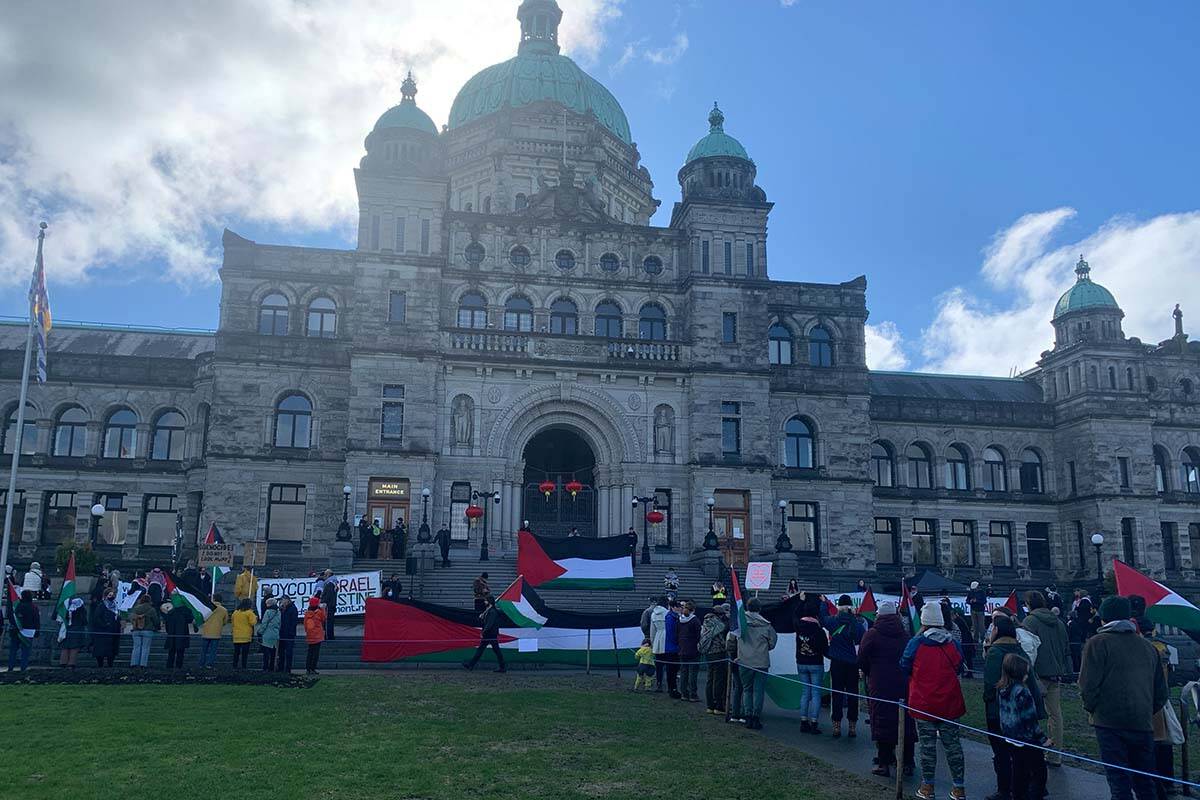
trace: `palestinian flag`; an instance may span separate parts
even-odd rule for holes
[[[878,610],[878,606],[874,597],[872,590],[868,587],[861,600],[858,605],[857,613],[864,618],[874,622],[876,618]]]
[[[533,663],[562,664],[581,667],[587,664],[598,667],[631,666],[636,662],[634,654],[644,638],[640,626],[641,611],[587,614],[545,608],[536,612],[547,618],[540,628],[527,627],[514,621],[502,623],[498,639],[506,660],[515,663]],[[460,609],[412,600],[393,601],[380,598],[367,598],[360,659],[369,663],[416,661],[435,663],[459,663],[471,655],[481,641],[480,617],[471,609]]]
[[[1021,606],[1017,596],[1016,590],[1014,588],[1010,593],[1004,604],[1004,607],[1011,611],[1014,618],[1018,615],[1021,609]]]
[[[747,626],[744,604],[737,575],[736,569],[731,568],[731,579],[732,595],[734,603],[734,612],[731,616],[730,628],[730,632],[737,634],[738,638],[741,638]]]
[[[903,617],[907,615],[911,624],[911,632],[912,636],[918,635],[922,629],[919,612],[913,603],[906,582],[902,579],[900,603],[898,610],[899,615]]]
[[[1123,596],[1137,595],[1146,599],[1146,615],[1155,623],[1179,628],[1185,631],[1200,631],[1200,609],[1177,593],[1120,561],[1114,559],[1113,564],[1117,593]]]
[[[542,629],[548,618],[546,614],[547,610],[540,598],[525,581],[523,576],[519,575],[516,579],[496,600],[497,607],[518,627]]]
[[[531,586],[547,588],[617,590],[630,590],[634,588],[631,538],[627,535],[599,538],[571,537],[543,537],[524,531],[518,531],[518,559],[517,570]]]
[[[20,598],[15,584],[10,580],[6,580],[7,588],[5,599],[7,617],[12,630],[16,632],[17,636],[23,644],[31,645],[36,634],[36,630],[20,628],[15,613],[15,607]]]
[[[199,588],[188,585],[179,581],[173,573],[166,571],[166,593],[174,607],[186,606],[191,612],[196,626],[200,626],[210,616],[214,607]]]
[[[231,571],[230,567],[215,565],[210,568],[211,585],[214,589],[222,578]]]
[[[224,544],[224,540],[217,526],[213,523],[210,523],[210,527],[204,538],[202,543],[207,545]]]
[[[65,640],[69,613],[68,603],[76,595],[76,577],[75,554],[73,549],[70,553],[69,559],[64,576],[64,580],[56,604],[53,619],[60,622],[58,641]]]

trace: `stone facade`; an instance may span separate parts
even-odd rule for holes
[[[231,542],[268,539],[272,557],[325,559],[343,515],[401,515],[418,529],[428,489],[428,525],[451,528],[459,545],[479,548],[483,531],[461,515],[473,492],[484,494],[492,554],[511,556],[522,521],[559,508],[561,526],[576,524],[586,536],[642,531],[646,496],[668,516],[648,534],[659,561],[693,558],[712,520],[738,558],[772,556],[783,519],[801,567],[832,577],[910,573],[928,566],[958,576],[1034,581],[1095,576],[1094,532],[1104,534],[1103,556],[1122,556],[1154,574],[1195,580],[1200,542],[1200,486],[1187,464],[1200,461],[1200,347],[1182,332],[1154,346],[1124,335],[1116,305],[1056,311],[1054,344],[1034,370],[1012,380],[871,372],[865,366],[866,279],[831,284],[779,281],[767,276],[768,203],[754,164],[724,131],[720,111],[678,176],[682,195],[665,227],[650,227],[653,183],[620,125],[548,100],[506,105],[435,134],[408,81],[403,103],[379,120],[355,175],[361,210],[357,247],[346,251],[260,244],[226,231],[219,329],[202,333],[59,326],[52,334],[48,384],[31,388],[31,454],[21,471],[16,546],[20,558],[46,557],[56,539],[91,539],[113,559],[161,559],[168,513],[178,512],[188,545],[214,522]],[[579,501],[563,497],[572,470],[537,470],[547,431],[583,442],[595,461],[578,468],[590,478]],[[25,329],[0,325],[0,412],[14,412]],[[136,420],[128,449],[108,421],[123,408]],[[179,432],[161,430],[170,410],[183,416]],[[85,419],[73,447],[68,409]],[[536,46],[557,54],[556,41],[525,37]],[[536,486],[548,477],[557,484],[549,500]],[[89,511],[96,501],[111,507],[98,522]],[[523,3],[526,17],[555,4]]]

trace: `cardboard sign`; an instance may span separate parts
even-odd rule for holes
[[[260,542],[248,542],[244,544],[243,559],[243,566],[256,567],[264,566],[267,562],[267,542],[264,541]]]
[[[214,566],[233,567],[234,548],[233,544],[200,544],[198,558],[199,567],[203,569]]]
[[[746,576],[746,588],[754,590],[766,590],[770,588],[773,564],[770,562],[750,562],[747,567]]]

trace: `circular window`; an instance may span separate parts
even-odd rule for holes
[[[648,256],[644,260],[643,267],[646,273],[652,275],[657,275],[662,273],[663,269],[663,262],[658,256]]]
[[[556,256],[555,261],[557,267],[563,270],[572,270],[575,266],[575,255],[569,250],[564,249],[559,251]]]
[[[485,252],[483,245],[478,242],[473,242],[468,244],[464,251],[464,257],[467,263],[472,266],[478,266],[484,260]]]
[[[531,261],[531,255],[529,250],[523,246],[517,245],[510,251],[509,260],[514,267],[521,268],[527,267]]]
[[[606,252],[600,258],[600,268],[605,272],[617,272],[620,268],[620,259],[618,255],[611,252]]]

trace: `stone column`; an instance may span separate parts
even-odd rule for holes
[[[621,496],[621,519],[620,532],[624,533],[633,523],[633,517],[632,502],[634,495],[634,487],[630,484],[626,484],[622,487]]]
[[[601,487],[596,490],[598,536],[607,536],[611,534],[609,522],[610,518],[609,499],[610,490],[606,487]]]

